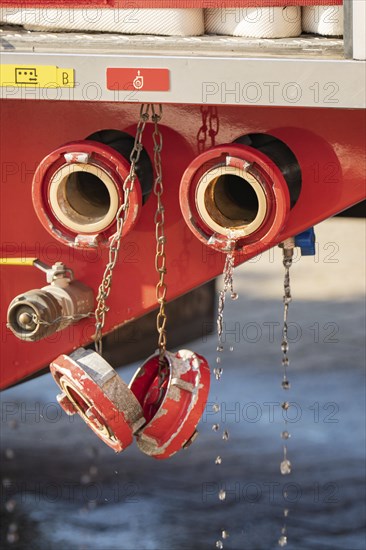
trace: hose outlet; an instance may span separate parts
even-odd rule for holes
[[[218,250],[225,252],[232,249],[237,252],[245,249],[249,253],[254,252],[258,253],[263,247],[275,242],[277,236],[284,226],[291,208],[296,204],[301,189],[301,173],[295,157],[286,145],[275,138],[261,134],[242,137],[234,143],[214,147],[199,155],[188,167],[183,176],[180,188],[180,204],[185,221],[196,237],[206,244]],[[254,140],[253,136],[265,136]]]
[[[110,237],[116,232],[116,216],[124,200],[123,185],[130,172],[130,162],[129,157],[133,148],[134,139],[127,134],[112,130],[105,130],[89,136],[87,140],[71,142],[60,147],[51,153],[39,164],[33,179],[32,197],[35,211],[42,224],[51,235],[64,244],[75,247],[94,247],[108,244]],[[136,168],[136,177],[134,187],[129,196],[129,208],[123,231],[123,236],[130,232],[138,220],[142,205],[152,189],[152,167],[147,153],[143,150]]]

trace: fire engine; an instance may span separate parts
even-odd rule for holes
[[[166,458],[191,442],[208,393],[210,373],[206,359],[190,350],[166,351],[166,303],[193,291],[192,312],[197,317],[197,288],[221,274],[229,253],[237,265],[278,244],[301,234],[311,248],[311,226],[365,199],[365,2],[354,0],[293,0],[288,8],[279,0],[143,0],[80,1],[1,0],[1,39],[1,388],[7,388],[49,367],[61,391],[58,402],[70,414],[79,413],[97,435],[118,452],[127,446],[135,435],[142,450],[156,458]],[[110,349],[114,334],[157,308],[158,351],[144,363],[128,386],[113,368]],[[210,291],[199,298],[210,304]]]

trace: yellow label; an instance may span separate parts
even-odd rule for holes
[[[50,88],[60,87],[65,88],[72,88],[75,86],[74,79],[74,69],[69,69],[59,68],[56,66],[22,65],[2,64],[0,67],[0,86],[7,86],[22,87],[27,86],[31,87]]]

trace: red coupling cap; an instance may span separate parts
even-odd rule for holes
[[[67,414],[71,415],[77,413],[95,433],[101,440],[117,452],[122,451],[132,443],[134,434],[145,422],[142,409],[138,401],[128,387],[109,364],[95,351],[80,348],[70,355],[60,355],[50,365],[52,376],[63,392],[58,396],[58,401]]]
[[[107,145],[93,141],[83,140],[66,144],[51,153],[40,162],[33,179],[32,196],[35,211],[44,228],[55,238],[64,244],[74,247],[94,247],[108,244],[108,240],[116,231],[115,217],[124,200],[123,184],[130,172],[130,163],[118,152]],[[136,176],[134,188],[129,197],[130,203],[127,217],[123,229],[124,236],[134,227],[141,209],[142,199],[140,183]]]
[[[159,354],[157,353],[149,358],[137,371],[129,386],[141,405],[147,424],[136,433],[137,443],[141,451],[157,459],[163,459],[168,458],[189,444],[196,435],[196,427],[204,411],[208,396],[210,384],[210,370],[207,361],[201,356],[189,350],[181,350],[175,354],[168,352],[164,355],[165,363],[159,377]]]

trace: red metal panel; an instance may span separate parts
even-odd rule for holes
[[[45,6],[50,8],[67,7],[81,7],[86,6],[90,8],[95,7],[106,8],[110,7],[115,8],[123,8],[133,10],[137,8],[214,8],[237,7],[254,7],[283,6],[289,4],[284,0],[135,0],[132,2],[128,0],[47,0],[1,0],[0,6],[33,7],[40,7]],[[311,5],[342,5],[342,0],[291,0],[290,5],[298,5],[302,6]]]
[[[4,100],[0,105],[2,117],[1,134],[1,211],[0,226],[3,257],[33,256],[47,263],[62,261],[74,270],[75,278],[97,291],[107,258],[107,250],[76,250],[63,245],[51,237],[38,220],[32,204],[31,192],[33,175],[41,159],[63,143],[84,138],[100,129],[115,129],[134,134],[139,110],[136,104]],[[296,205],[291,211],[285,228],[277,239],[277,243],[362,200],[365,195],[365,112],[359,110],[315,109],[292,107],[224,106],[217,107],[220,121],[220,130],[216,140],[217,145],[231,142],[243,134],[268,132],[294,148],[300,164],[305,167],[306,184]],[[184,222],[179,205],[179,187],[184,171],[198,154],[197,136],[202,123],[200,106],[165,105],[162,130],[164,135],[163,170],[166,187],[164,194],[166,210],[169,301],[222,272],[224,255],[214,251],[196,239]],[[19,341],[6,327],[6,312],[8,304],[17,295],[29,289],[42,287],[45,283],[44,274],[34,268],[1,266],[1,386],[5,387],[48,365],[58,354],[66,353],[90,341],[94,332],[93,319],[87,319],[37,343]],[[111,307],[106,324],[107,331],[156,307],[155,294],[156,274],[154,268],[155,235],[153,222],[156,200],[152,194],[143,207],[139,222],[122,242],[120,256],[115,272],[109,303]],[[152,159],[152,128],[148,124],[143,142]],[[241,262],[250,257],[243,254],[237,259]],[[319,147],[324,152],[319,157]]]

